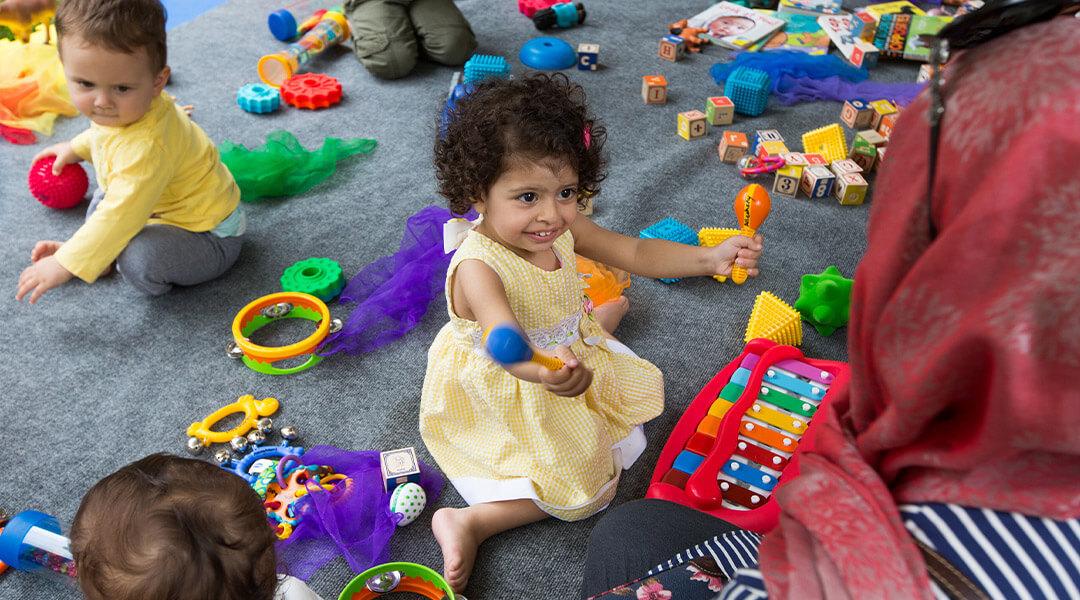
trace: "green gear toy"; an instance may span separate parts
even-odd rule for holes
[[[337,262],[327,258],[310,258],[296,262],[285,270],[280,279],[283,291],[306,293],[314,296],[325,302],[329,303],[337,297],[346,285],[346,281],[342,270]]]
[[[838,328],[847,325],[849,317],[853,280],[844,277],[836,266],[829,266],[821,274],[805,274],[801,279],[799,296],[793,307],[822,335],[829,336]]]

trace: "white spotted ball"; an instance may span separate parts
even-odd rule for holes
[[[426,507],[427,501],[426,494],[423,488],[415,483],[409,482],[397,486],[391,495],[389,506],[391,512],[402,514],[404,518],[396,524],[400,527],[414,522]]]

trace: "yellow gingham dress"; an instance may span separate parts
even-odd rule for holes
[[[622,452],[613,448],[643,423],[659,415],[663,407],[663,384],[661,372],[645,359],[611,349],[597,321],[584,311],[584,283],[577,271],[573,237],[568,230],[553,243],[561,267],[555,271],[544,271],[478,231],[471,231],[449,265],[445,288],[450,318],[431,345],[421,401],[420,431],[429,452],[469,504],[531,497],[543,511],[563,520],[580,520],[601,510],[612,500],[624,462]],[[536,384],[520,380],[492,361],[482,349],[480,325],[455,315],[452,305],[451,280],[459,263],[467,259],[481,260],[497,273],[505,288],[512,311],[536,347],[549,351],[558,345],[567,345],[595,374],[586,393],[574,398],[559,397]]]

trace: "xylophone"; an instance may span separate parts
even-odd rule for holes
[[[848,368],[846,363],[806,359],[797,348],[755,338],[748,343],[741,355],[719,372],[697,395],[672,432],[658,461],[646,496],[680,503],[711,514],[743,528],[764,533],[776,525],[780,511],[773,497],[776,490],[798,475],[798,457],[801,452],[812,447],[813,419],[848,383]]]

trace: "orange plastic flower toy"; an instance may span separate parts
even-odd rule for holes
[[[622,296],[623,291],[632,284],[628,273],[619,269],[605,265],[578,255],[577,260],[577,270],[584,277],[587,285],[585,292],[595,307],[614,300]]]
[[[757,230],[767,217],[771,209],[771,201],[768,192],[760,184],[749,184],[740,190],[736,196],[733,208],[740,226],[740,234],[751,238],[755,235]],[[747,271],[741,267],[733,265],[730,279],[735,283],[740,285],[747,280]]]

